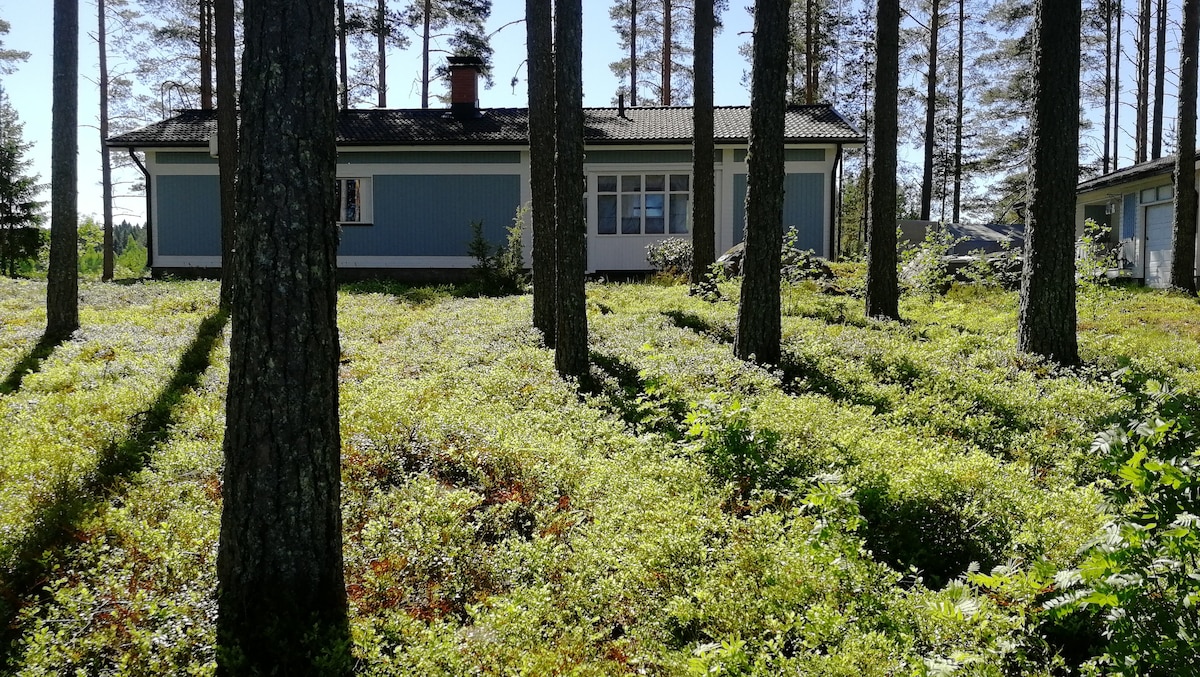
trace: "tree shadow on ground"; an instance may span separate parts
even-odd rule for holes
[[[0,382],[0,395],[12,394],[20,389],[25,377],[39,371],[43,362],[63,343],[67,340],[70,336],[43,334],[36,344],[19,360],[5,379]]]
[[[77,483],[62,482],[36,507],[28,533],[14,544],[0,550],[0,666],[6,666],[12,660],[20,635],[18,616],[24,602],[46,594],[44,587],[56,569],[69,555],[71,546],[83,521],[106,502],[123,493],[122,483],[147,465],[155,446],[165,440],[176,421],[177,408],[183,397],[195,388],[210,365],[212,352],[221,339],[228,318],[217,311],[202,321],[190,346],[182,356],[173,376],[146,410],[131,418],[132,425],[127,437],[111,444],[100,453],[95,469]]]

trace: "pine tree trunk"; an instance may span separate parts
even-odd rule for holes
[[[1135,163],[1142,163],[1147,160],[1148,142],[1149,92],[1150,66],[1150,40],[1151,0],[1140,0],[1137,48],[1137,85],[1135,147]]]
[[[1155,67],[1154,71],[1155,83],[1152,117],[1152,125],[1150,159],[1158,159],[1162,157],[1164,104],[1164,87],[1166,64],[1167,16],[1167,0],[1158,0],[1157,7],[1156,45],[1155,50]]]
[[[1104,0],[1105,44],[1104,108],[1102,159],[1102,175],[1110,172],[1110,159],[1109,152],[1111,137],[1111,119],[1108,112],[1112,109],[1112,38],[1113,0]]]
[[[378,75],[378,108],[387,108],[387,38],[388,32],[386,10],[386,0],[379,0],[377,11],[377,31]]]
[[[1112,170],[1116,171],[1119,167],[1120,148],[1119,144],[1120,132],[1121,84],[1121,50],[1122,28],[1124,10],[1123,5],[1123,0],[1114,0],[1116,4],[1116,13],[1115,46],[1114,50],[1115,58],[1113,78],[1114,91],[1113,100],[1113,121],[1112,126],[1113,130],[1112,147]]]
[[[715,10],[713,0],[695,0],[695,7],[693,47],[694,51],[694,109],[692,236],[693,247],[692,284],[699,284],[709,273],[709,269],[716,258],[715,229],[715,173],[714,112],[713,108],[714,90],[714,52]]]
[[[630,0],[630,106],[637,106],[637,87],[638,83],[637,74],[638,57],[637,48],[637,29],[638,7],[637,0]]]
[[[424,0],[422,39],[422,61],[421,84],[421,109],[429,108],[430,62],[431,36],[431,22],[432,0]]]
[[[1075,291],[1075,188],[1078,178],[1079,95],[1081,10],[1078,0],[1038,0],[1035,6],[1033,115],[1031,121],[1031,164],[1029,180],[1025,252],[1020,299],[1017,346],[1019,351],[1038,355],[1065,365],[1078,364]]]
[[[938,77],[938,41],[940,25],[940,0],[932,0],[931,9],[929,43],[928,47],[929,67],[927,78],[924,155],[923,175],[920,202],[920,219],[929,221],[931,214],[931,204],[932,198],[934,153],[936,145],[937,85]]]
[[[336,100],[334,4],[332,0],[260,0],[246,5],[237,204],[239,219],[235,256],[230,361],[224,445],[223,508],[218,559],[218,675],[287,675],[350,674],[347,604],[343,575],[340,500],[340,436],[338,422],[338,342],[334,277],[338,236],[335,224]]]
[[[954,173],[953,200],[953,224],[961,223],[962,162],[963,142],[963,125],[965,97],[964,80],[965,46],[965,0],[959,0],[957,47],[958,62],[956,68],[956,105],[955,128]]]
[[[532,264],[533,286],[533,325],[541,332],[548,347],[555,346],[556,233],[555,148],[555,102],[552,7],[551,0],[526,0],[526,10],[529,113],[531,202],[533,231]]]
[[[112,170],[109,150],[105,144],[109,134],[109,80],[107,58],[106,5],[105,0],[97,0],[98,18],[98,32],[97,36],[98,48],[99,90],[99,122],[102,178],[103,247],[102,281],[111,281],[114,276],[113,208]]]
[[[663,0],[663,34],[662,57],[662,88],[661,105],[666,106],[672,106],[672,42],[673,38],[672,15],[673,9],[671,0]]]
[[[747,182],[745,240],[742,289],[738,307],[738,322],[733,353],[741,359],[772,365],[779,365],[781,346],[780,257],[783,235],[784,123],[789,0],[755,0],[751,95],[751,126],[747,164]]]
[[[896,173],[897,169],[899,38],[900,7],[899,0],[877,0],[877,51],[875,77],[875,111],[871,144],[874,160],[871,166],[870,223],[867,242],[868,264],[865,296],[867,317],[899,320],[899,296],[897,266],[897,198]]]
[[[807,0],[805,10],[805,103],[809,105],[815,104],[817,100],[818,71],[817,54],[817,27],[819,10],[816,0]]]
[[[218,135],[218,154],[221,230],[221,255],[222,267],[220,297],[220,307],[228,311],[232,304],[232,288],[235,277],[232,269],[234,260],[233,254],[236,225],[236,207],[237,135],[236,81],[235,0],[214,0],[216,84]]]
[[[1197,203],[1195,162],[1196,154],[1197,84],[1198,44],[1200,42],[1200,0],[1184,0],[1180,50],[1180,77],[1177,124],[1178,130],[1175,178],[1175,192],[1171,274],[1172,285],[1193,294],[1197,293],[1196,276]]]
[[[347,32],[345,10],[345,0],[337,0],[338,24],[337,28],[339,79],[340,106],[344,110],[349,108],[349,93]]]
[[[74,0],[54,0],[53,12],[52,145],[51,174],[51,245],[47,289],[47,337],[58,339],[65,337],[79,327],[78,290],[77,210],[78,94],[78,45],[79,27],[78,2]]]
[[[213,106],[213,95],[212,22],[212,0],[199,0],[199,45],[200,67],[200,102],[202,110],[211,110]]]
[[[589,362],[585,288],[586,254],[586,224],[584,211],[583,172],[582,48],[582,0],[555,0],[555,35],[556,146],[557,154],[555,183],[557,191],[556,300],[555,365],[559,374],[565,377],[582,378],[587,375]]]

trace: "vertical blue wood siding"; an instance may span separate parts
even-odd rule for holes
[[[786,174],[785,180],[784,217],[784,229],[795,227],[798,233],[796,247],[801,250],[812,249],[818,256],[827,256],[824,247],[824,221],[826,192],[824,185],[824,174],[818,173]],[[745,201],[747,190],[747,174],[733,174],[734,225],[734,243],[744,241]]]
[[[1134,239],[1136,232],[1136,220],[1138,208],[1138,194],[1132,193],[1124,196],[1121,220],[1120,239]]]
[[[220,239],[219,178],[214,175],[167,175],[155,177],[158,201],[157,246],[159,254],[163,256],[220,256]]]
[[[520,202],[520,175],[375,175],[373,179],[374,221],[371,226],[343,226],[339,256],[467,256],[467,244],[472,240],[471,222],[483,221],[483,235],[494,245],[502,244]]]

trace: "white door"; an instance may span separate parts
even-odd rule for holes
[[[1146,259],[1145,282],[1148,286],[1159,287],[1167,287],[1170,280],[1173,208],[1171,203],[1150,206],[1145,208],[1146,240]]]

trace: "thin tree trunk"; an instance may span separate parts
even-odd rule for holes
[[[212,0],[199,0],[199,43],[200,65],[200,101],[202,110],[211,110],[213,106],[213,68],[212,49],[213,45],[212,36]]]
[[[734,354],[741,359],[772,365],[779,365],[781,345],[780,260],[783,237],[784,122],[787,71],[786,48],[790,0],[756,0],[755,7],[752,69],[749,152],[747,159],[747,182],[745,240],[742,289],[738,307],[738,323],[734,344]]]
[[[236,83],[235,0],[214,0],[216,84],[218,135],[218,155],[221,227],[221,259],[222,265],[220,299],[221,308],[228,310],[232,307],[232,288],[236,276],[233,270],[236,221],[237,123],[238,125]]]
[[[113,207],[112,171],[109,150],[105,144],[109,134],[109,78],[107,62],[106,0],[97,0],[98,16],[98,53],[100,114],[99,118],[102,178],[103,242],[103,256],[102,281],[111,281],[114,276]]]
[[[1149,44],[1150,40],[1151,0],[1140,0],[1137,48],[1137,86],[1135,148],[1135,163],[1142,163],[1147,160],[1148,144],[1149,85],[1150,73],[1150,55]]]
[[[1104,96],[1103,146],[1102,155],[1102,174],[1108,174],[1110,169],[1110,159],[1109,152],[1111,137],[1111,120],[1109,113],[1112,107],[1112,60],[1113,0],[1106,0],[1104,5],[1105,11],[1104,19],[1105,25],[1105,63]]]
[[[818,20],[817,13],[817,4],[815,0],[806,0],[805,19],[805,103],[811,105],[816,103],[817,93],[817,62],[816,37],[817,33],[816,26]]]
[[[954,173],[953,200],[953,223],[961,223],[962,165],[964,101],[965,94],[964,85],[965,39],[965,0],[959,0],[957,47],[958,61],[956,68],[956,105],[955,128]]]
[[[637,27],[638,9],[637,0],[630,0],[631,15],[630,22],[630,106],[637,106],[637,86],[638,82],[637,73],[638,58],[637,47]]]
[[[1163,135],[1164,101],[1164,87],[1166,63],[1167,15],[1167,0],[1157,0],[1157,16],[1154,77],[1155,83],[1152,118],[1151,147],[1150,155],[1151,159],[1158,159],[1162,157]]]
[[[386,0],[379,0],[377,12],[377,27],[378,31],[377,38],[378,64],[378,108],[387,108],[387,41],[388,29],[386,11]]]
[[[925,127],[924,161],[920,203],[920,220],[930,220],[934,165],[934,155],[936,144],[937,87],[938,75],[938,41],[940,25],[940,0],[932,0],[931,9],[928,54],[929,58],[927,80]]]
[[[556,148],[557,229],[555,365],[558,373],[566,377],[581,379],[587,375],[589,362],[585,288],[586,254],[586,224],[584,210],[583,174],[582,45],[582,0],[555,0],[555,34]]]
[[[337,32],[338,48],[340,105],[343,110],[349,108],[348,51],[347,46],[347,32],[345,12],[345,0],[337,0],[338,24]]]
[[[694,107],[692,237],[693,245],[692,284],[698,284],[705,279],[716,256],[715,229],[715,173],[714,112],[713,108],[714,90],[714,52],[715,10],[713,0],[695,0],[695,9],[693,45],[694,53]]]
[[[868,262],[865,298],[866,316],[871,317],[899,320],[899,295],[897,267],[897,187],[896,183],[898,123],[899,34],[900,11],[899,0],[877,0],[877,52],[875,72],[875,99],[872,141],[874,160],[871,171],[870,210],[871,214],[867,245]]]
[[[218,675],[348,675],[352,666],[343,571],[340,499],[340,436],[338,422],[338,345],[335,274],[337,242],[335,191],[336,146],[335,9],[332,0],[260,0],[246,4],[241,149],[239,154],[237,243],[224,446],[223,507],[218,558]]]
[[[429,108],[430,62],[431,34],[431,22],[432,0],[425,0],[424,5],[422,37],[422,61],[421,84],[421,109]]]
[[[1195,162],[1196,156],[1197,84],[1198,46],[1200,42],[1200,0],[1184,0],[1180,48],[1180,77],[1177,125],[1178,132],[1175,176],[1176,186],[1175,192],[1171,275],[1172,285],[1193,294],[1197,292],[1195,272],[1196,266],[1195,254],[1197,237],[1197,203]]]
[[[1116,32],[1114,54],[1115,58],[1113,80],[1114,87],[1113,108],[1112,170],[1116,171],[1119,167],[1120,147],[1119,148],[1120,130],[1121,83],[1121,46],[1123,15],[1124,13],[1123,0],[1113,0],[1117,3],[1116,16]]]
[[[672,106],[672,42],[673,38],[672,15],[672,0],[663,0],[663,36],[662,59],[662,90],[661,102],[663,106]]]
[[[1075,266],[1075,188],[1078,178],[1080,39],[1081,8],[1078,0],[1038,0],[1035,6],[1033,115],[1031,121],[1031,156],[1026,223],[1025,261],[1022,273],[1017,342],[1018,349],[1068,366],[1079,362],[1076,332]]]
[[[555,299],[556,273],[555,108],[552,5],[550,0],[526,0],[530,156],[530,174],[533,235],[532,275],[533,279],[533,326],[541,332],[548,347],[555,346],[556,303]]]
[[[52,106],[51,213],[51,245],[47,289],[47,336],[56,339],[64,338],[79,327],[78,292],[77,208],[78,96],[78,52],[79,20],[77,0],[54,0]]]

